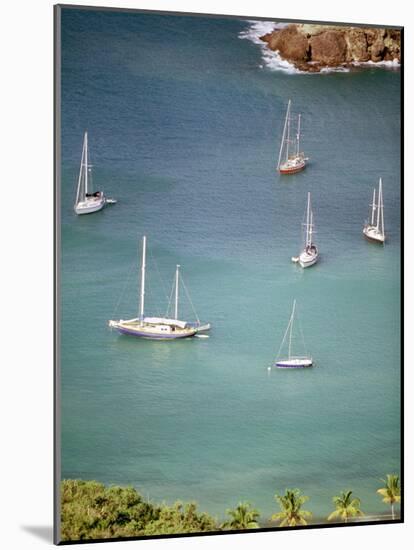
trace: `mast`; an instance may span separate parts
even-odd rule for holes
[[[76,199],[76,204],[78,204],[82,199],[82,202],[85,198],[85,194],[86,192],[82,194],[82,180],[83,172],[85,164],[85,138],[86,134],[85,132],[82,151],[82,153],[78,181]]]
[[[286,161],[288,161],[289,157],[289,153],[290,133],[290,100],[289,100],[287,116],[287,129],[286,148]]]
[[[376,190],[374,187],[373,195],[372,210],[371,221],[371,225],[374,225],[374,220],[376,207],[375,202],[376,194]]]
[[[285,137],[286,133],[287,125],[288,120],[290,111],[291,100],[289,98],[288,105],[285,120],[282,138],[279,154],[277,168],[279,168],[281,161],[282,154],[285,141]]]
[[[85,198],[88,192],[88,147],[87,132],[85,132],[84,137],[84,141],[85,159],[84,163],[85,171]]]
[[[381,179],[380,177],[379,184],[378,197],[377,214],[377,218],[376,229],[379,230],[380,222],[381,203]]]
[[[293,322],[295,311],[296,303],[296,299],[295,301],[294,299],[292,312],[289,324],[290,324],[289,341],[288,355],[288,359],[292,358],[291,357],[291,348],[292,334]]]
[[[296,156],[299,156],[300,144],[300,128],[301,116],[302,115],[298,114],[298,123],[296,139],[297,143],[297,147]]]
[[[146,258],[146,236],[143,236],[142,245],[142,255],[141,278],[141,283],[140,302],[140,306],[139,317],[141,321],[144,319],[144,308],[145,286],[145,280]]]
[[[176,267],[175,287],[175,319],[178,319],[178,307],[179,289],[179,270],[180,266],[178,263]]]
[[[383,205],[382,184],[382,178],[380,178],[379,181],[379,194],[378,203],[379,201],[378,208],[378,224],[376,225],[380,225],[382,235],[384,235],[384,222]]]
[[[306,238],[305,245],[306,247],[310,245],[309,236],[310,216],[310,192],[308,192],[307,212],[306,223]]]
[[[311,209],[310,218],[309,235],[309,245],[313,244],[312,243],[313,225],[313,212]]]

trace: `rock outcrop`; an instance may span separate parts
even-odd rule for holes
[[[355,62],[364,62],[371,61],[375,62],[384,61],[400,60],[400,42],[401,38],[399,29],[371,28],[303,24],[291,24],[283,28],[276,30],[261,37],[271,50],[278,51],[281,57],[295,65],[299,69],[313,72],[317,72],[326,67],[346,66]]]

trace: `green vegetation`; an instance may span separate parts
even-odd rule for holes
[[[107,486],[96,481],[64,480],[61,484],[61,536],[63,541],[87,540],[187,533],[198,533],[211,531],[255,529],[260,527],[258,520],[261,513],[247,502],[240,502],[236,508],[227,510],[228,519],[219,526],[216,519],[205,513],[199,512],[195,503],[184,504],[178,501],[171,506],[155,504],[146,500],[132,487]],[[292,526],[304,526],[312,516],[311,512],[301,508],[310,499],[298,489],[287,489],[284,495],[274,495],[281,509],[270,518],[279,522],[279,527]],[[336,509],[327,517],[328,521],[339,518],[346,523],[350,519],[364,515],[360,508],[360,499],[352,497],[352,491],[347,490],[332,498]],[[383,498],[383,502],[391,506],[392,519],[395,519],[394,505],[400,502],[400,483],[398,475],[388,474],[384,481],[385,487],[376,490]]]
[[[360,508],[360,499],[356,498],[351,498],[352,491],[345,492],[341,492],[339,496],[333,496],[333,502],[336,508],[328,517],[328,521],[340,518],[347,524],[349,518],[357,517],[364,515]]]
[[[260,514],[256,509],[251,509],[249,502],[239,503],[235,509],[230,509],[226,510],[227,515],[229,515],[231,519],[223,523],[221,527],[222,529],[237,530],[250,529],[259,528],[259,524],[256,521]]]
[[[310,498],[308,496],[302,495],[298,489],[291,490],[287,489],[285,495],[275,495],[275,499],[280,504],[281,512],[272,515],[272,519],[280,521],[280,527],[288,526],[307,525],[307,522],[305,518],[309,518],[312,516],[311,512],[301,509],[302,505]]]
[[[63,480],[61,486],[61,532],[62,540],[80,540],[182,533],[210,531],[218,530],[216,521],[206,514],[198,512],[195,504],[191,503],[184,506],[178,502],[170,507],[163,505],[154,505],[144,500],[133,487],[106,487],[102,484],[95,481]]]
[[[387,474],[387,480],[381,480],[385,483],[385,487],[378,489],[377,492],[379,494],[383,497],[383,502],[391,505],[391,509],[392,519],[395,519],[394,503],[399,503],[401,498],[400,493],[400,485],[399,476],[394,474]]]

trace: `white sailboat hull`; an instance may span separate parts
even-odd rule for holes
[[[314,251],[308,251],[304,250],[299,256],[299,263],[302,268],[306,268],[311,266],[317,263],[319,256],[317,249]]]
[[[102,210],[106,204],[106,200],[104,196],[99,197],[95,197],[87,198],[83,201],[78,202],[74,207],[74,210],[76,214],[80,215],[84,214],[88,214]]]
[[[381,244],[385,242],[385,235],[375,226],[369,225],[368,223],[363,229],[363,233],[364,235],[368,240],[376,242]]]
[[[130,320],[121,320],[117,321],[111,320],[108,323],[109,327],[115,329],[121,334],[147,339],[156,340],[168,340],[192,337],[198,333],[203,333],[210,329],[210,324],[196,325],[179,321],[180,327],[171,320],[165,319],[165,322],[153,322],[142,321],[138,319],[132,319]]]
[[[161,340],[167,340],[191,337],[195,335],[197,331],[195,328],[191,327],[182,328],[165,324],[155,324],[143,322],[136,320],[125,321],[121,320],[119,321],[109,321],[109,326],[116,329],[121,334],[138,337],[146,339]]]
[[[294,358],[277,360],[274,365],[278,368],[307,368],[312,366],[313,365],[312,358],[301,357],[299,358]]]
[[[296,173],[304,169],[306,165],[306,160],[303,156],[298,156],[291,158],[284,162],[280,164],[279,169],[280,174],[291,174]]]

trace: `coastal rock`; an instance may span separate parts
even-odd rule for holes
[[[349,27],[329,25],[297,24],[291,24],[281,29],[278,29],[261,37],[271,50],[276,51],[285,59],[301,70],[312,72],[317,72],[326,67],[333,67],[351,64],[356,62],[400,60],[400,31],[396,29]]]
[[[375,62],[382,61],[383,57],[385,46],[384,42],[385,30],[383,29],[376,29],[376,35],[370,48],[371,60]]]
[[[281,56],[286,59],[298,62],[307,61],[309,57],[309,45],[307,37],[298,30],[297,25],[292,24],[282,29],[276,33],[270,33],[261,38],[262,40],[267,41],[270,48],[274,51],[279,51]]]
[[[373,45],[371,47],[371,60],[375,62],[381,61],[383,59],[383,55],[385,46],[384,43],[382,39],[375,41]]]
[[[347,44],[345,39],[343,33],[334,30],[330,30],[311,37],[310,42],[312,61],[314,61],[329,66],[336,66],[341,64],[346,61],[347,53]]]
[[[376,41],[381,40],[384,36],[384,29],[371,28],[369,29],[364,29],[365,35],[366,35],[367,41],[368,46],[372,46]]]
[[[350,28],[346,34],[345,32],[345,37],[347,49],[346,56],[346,61],[349,62],[355,61],[360,62],[365,62],[369,60],[370,56],[368,50],[368,44],[367,37],[365,33],[362,29],[356,28]]]
[[[392,29],[388,29],[386,34],[384,38],[384,47],[385,45],[384,54],[384,59],[387,60],[400,59],[400,40],[399,33]]]

